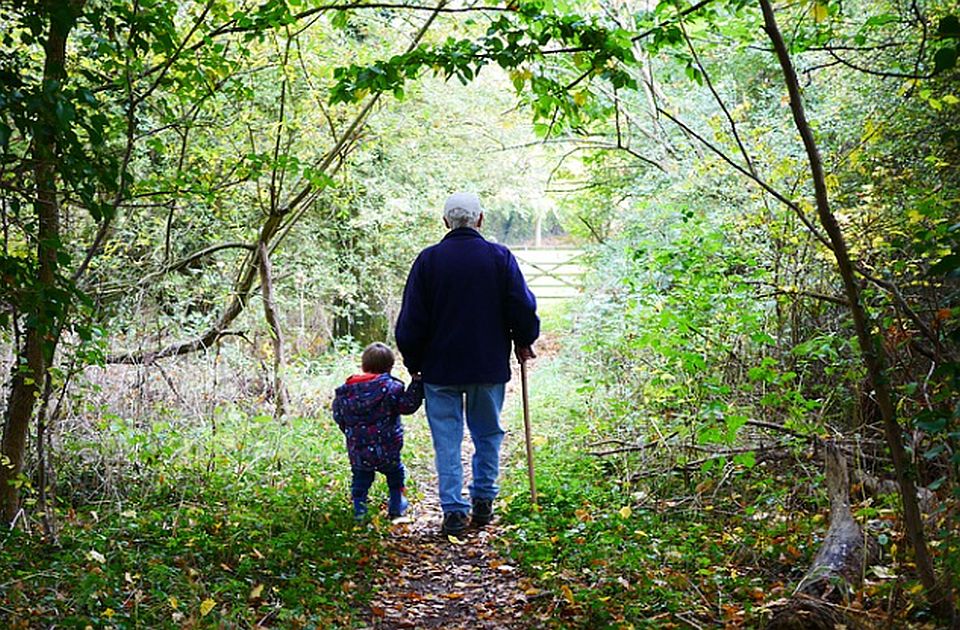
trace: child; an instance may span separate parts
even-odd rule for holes
[[[395,362],[393,352],[384,343],[371,343],[363,352],[361,360],[363,373],[349,377],[344,385],[337,388],[332,407],[334,419],[345,435],[352,472],[352,497],[355,517],[360,520],[367,514],[368,492],[378,471],[385,475],[390,494],[388,513],[390,517],[401,517],[409,505],[405,495],[405,473],[400,455],[403,443],[403,429],[399,415],[414,413],[421,405],[423,398],[423,384],[417,374],[405,391],[403,382],[389,374]]]

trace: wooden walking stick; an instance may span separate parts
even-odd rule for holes
[[[534,465],[532,443],[527,375],[525,358],[520,360],[522,397],[526,447],[526,452],[531,501],[533,506],[537,507],[537,495],[535,483]]]

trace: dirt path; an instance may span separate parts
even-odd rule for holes
[[[439,535],[441,510],[432,486],[435,477],[423,482],[425,497],[413,505],[408,518],[393,524],[385,555],[377,563],[374,595],[370,607],[371,623],[374,628],[529,628],[523,619],[527,602],[526,591],[531,585],[496,552],[494,542],[501,531],[495,522],[482,529],[472,529],[456,543]]]
[[[375,564],[375,589],[369,610],[371,628],[530,628],[536,624],[527,616],[530,598],[536,595],[531,582],[497,553],[495,541],[503,532],[497,521],[482,529],[471,529],[456,543],[438,534],[442,514],[437,496],[431,442],[425,419],[420,415],[406,421],[407,436],[404,456],[409,476],[415,480],[420,498],[413,501],[408,516],[392,525],[384,554]],[[504,417],[507,434],[503,445],[501,462],[512,461],[507,455],[523,444],[522,426],[509,420],[511,407],[520,405],[519,374],[508,383]],[[465,478],[464,489],[469,485],[472,444],[467,434],[464,441],[463,456]],[[556,351],[556,342],[548,339],[538,343],[539,361],[546,360]],[[501,478],[508,471],[501,468]]]

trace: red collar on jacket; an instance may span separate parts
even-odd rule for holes
[[[384,374],[382,373],[364,373],[350,376],[346,381],[346,384],[353,384],[367,382],[374,380],[378,378]]]

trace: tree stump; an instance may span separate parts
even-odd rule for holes
[[[843,608],[836,605],[849,600],[851,593],[860,585],[865,567],[872,563],[876,548],[872,539],[866,538],[852,514],[849,497],[849,479],[845,459],[836,444],[827,441],[824,450],[826,480],[830,503],[830,525],[823,543],[792,597],[774,610],[774,616],[767,626],[768,630],[831,630],[839,626],[854,628],[862,625],[845,613]]]

